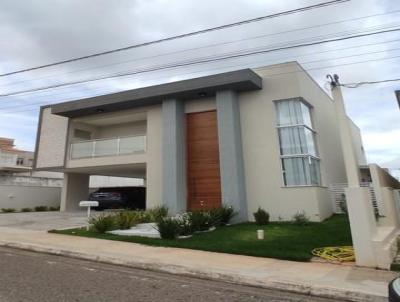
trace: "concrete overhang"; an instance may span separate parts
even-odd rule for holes
[[[51,112],[54,114],[69,117],[76,117],[83,116],[105,112],[109,112],[134,108],[136,107],[152,105],[161,103],[163,99],[173,98],[186,99],[194,99],[204,97],[214,96],[217,91],[224,90],[232,90],[240,92],[262,89],[262,78],[249,68],[241,70],[196,78],[152,86],[125,91],[117,93],[88,98],[51,105]]]

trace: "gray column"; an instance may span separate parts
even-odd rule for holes
[[[216,97],[219,143],[220,163],[222,194],[222,202],[227,205],[231,205],[238,214],[235,219],[237,221],[248,221],[244,173],[241,134],[239,106],[236,92],[228,90],[217,92]]]
[[[162,108],[163,126],[163,143],[162,147],[163,151],[162,165],[163,189],[163,204],[169,208],[171,214],[175,214],[186,210],[186,192],[185,139],[185,123],[184,102],[174,99],[163,100]]]

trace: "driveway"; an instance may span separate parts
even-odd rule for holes
[[[30,212],[26,213],[0,213],[0,228],[9,228],[25,230],[46,231],[53,229],[60,229],[76,227],[85,225],[87,221],[86,212]]]

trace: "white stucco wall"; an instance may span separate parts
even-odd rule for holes
[[[36,156],[36,168],[51,168],[63,166],[65,157],[66,142],[66,138],[68,130],[68,118],[51,114],[51,108],[45,108],[42,110],[41,121],[41,126],[38,134],[40,138],[38,144],[38,148]]]
[[[111,138],[127,136],[144,135],[146,135],[146,121],[140,121],[138,122],[126,123],[101,127],[99,127],[99,130],[97,134],[96,138]]]
[[[357,159],[359,165],[366,165],[367,161],[365,151],[363,145],[361,134],[361,132],[358,126],[349,118],[349,121],[350,129],[353,141]]]
[[[311,220],[320,221],[332,214],[331,201],[326,187],[332,182],[345,182],[345,175],[338,131],[335,121],[335,115],[332,100],[294,63],[288,63],[254,70],[263,78],[263,90],[239,94],[245,176],[249,219],[254,219],[252,214],[260,206],[269,211],[273,220],[289,220],[298,212],[305,211]],[[317,134],[317,145],[321,160],[321,169],[322,187],[284,187],[281,167],[278,134],[276,127],[275,100],[288,99],[288,98],[302,97],[313,107],[312,116]]]
[[[15,185],[0,185],[0,208],[13,208],[17,210],[24,208],[32,208],[36,206],[47,206],[56,207],[60,206],[61,187],[28,186]]]

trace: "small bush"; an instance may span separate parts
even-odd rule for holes
[[[113,215],[107,214],[103,214],[96,217],[91,217],[89,220],[89,224],[92,225],[93,230],[99,233],[105,233],[108,231],[115,229],[116,224],[115,223],[115,216]]]
[[[347,203],[345,194],[341,194],[341,198],[339,202],[339,205],[341,212],[347,215],[348,213],[347,207]]]
[[[11,213],[16,212],[16,209],[12,208],[3,208],[0,210],[4,213]]]
[[[209,213],[205,211],[199,210],[196,211],[193,211],[188,213],[188,218],[192,227],[193,231],[193,232],[200,231],[205,231],[209,229],[212,225],[211,224],[211,217]]]
[[[265,225],[269,224],[269,221],[270,217],[269,213],[260,207],[259,207],[257,211],[253,213],[254,218],[257,224],[260,225]]]
[[[232,206],[221,206],[221,207],[212,209],[209,212],[211,223],[211,225],[216,226],[223,226],[229,223],[229,222],[235,214]]]
[[[48,207],[46,206],[36,206],[35,208],[34,206],[34,211],[39,212],[41,212],[48,211]]]
[[[164,206],[157,206],[155,207],[150,209],[146,211],[147,213],[150,217],[150,222],[157,222],[161,220],[166,217],[167,217],[168,213],[168,208]]]
[[[139,216],[139,212],[133,211],[124,211],[117,213],[115,216],[115,223],[119,230],[120,229],[129,229],[138,223],[140,217]]]
[[[30,208],[23,208],[22,207],[21,212],[31,212],[34,210]]]
[[[304,226],[309,224],[309,219],[305,212],[304,211],[302,212],[298,212],[293,216],[293,220],[292,221],[294,224]]]
[[[182,236],[187,236],[193,234],[193,227],[188,213],[184,213],[184,214],[178,216],[176,219],[178,221],[180,229],[179,230],[179,235]]]
[[[147,211],[139,210],[140,211],[135,211],[135,212],[137,216],[137,223],[147,223],[152,222],[151,216],[150,215]]]
[[[180,235],[181,231],[181,227],[179,221],[173,218],[169,217],[165,217],[160,220],[159,220],[157,224],[157,228],[159,232],[162,239],[175,239]]]
[[[60,207],[49,207],[48,210],[51,211],[59,211],[60,209]]]

